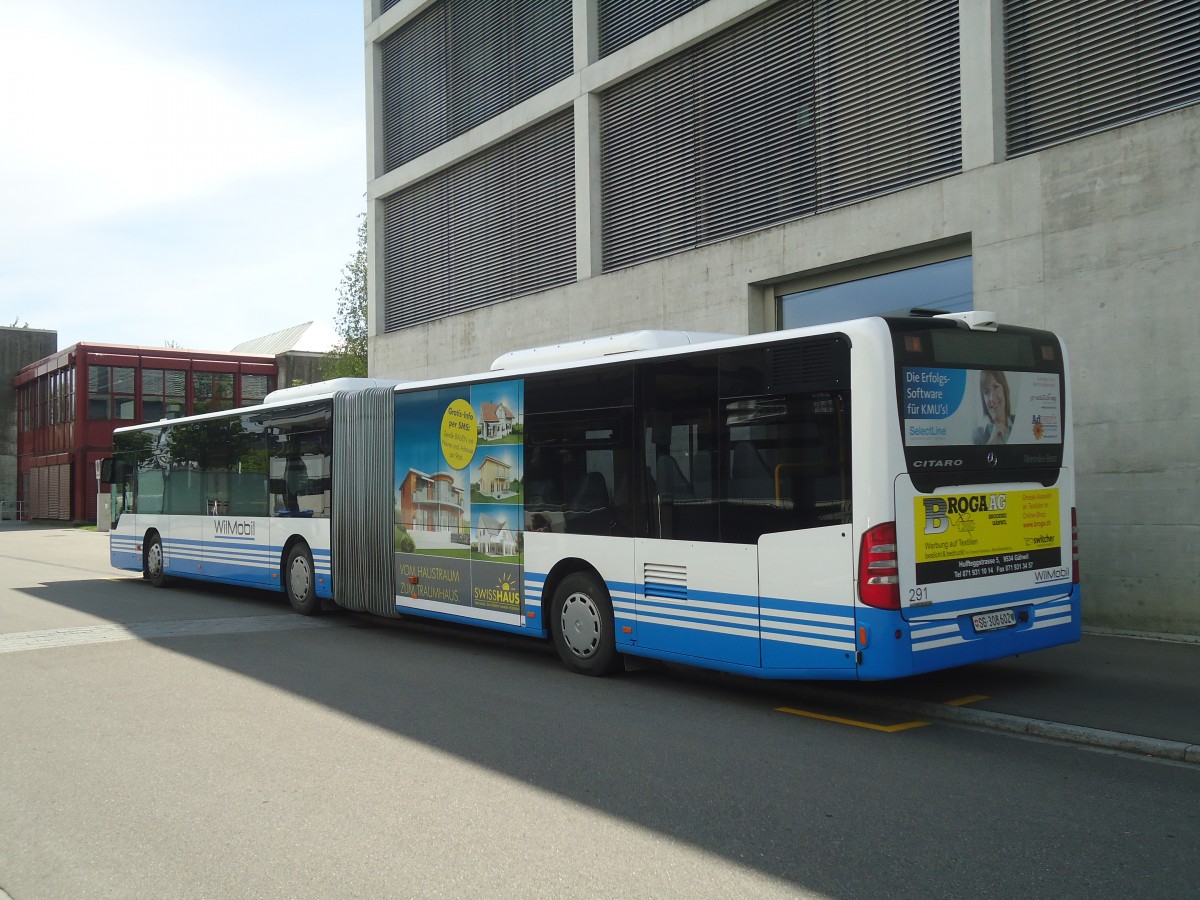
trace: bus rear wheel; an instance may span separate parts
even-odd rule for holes
[[[289,551],[284,567],[283,578],[285,590],[289,601],[294,610],[303,615],[318,615],[321,611],[321,600],[316,596],[315,585],[314,566],[311,553],[306,543],[299,541]]]
[[[553,642],[560,658],[569,669],[580,674],[599,677],[615,671],[620,658],[616,651],[614,621],[611,600],[604,586],[589,574],[578,572],[565,577],[555,591],[551,607],[550,626]]]
[[[150,535],[144,542],[143,561],[143,578],[156,588],[165,587],[167,580],[163,548],[159,535],[155,533]]]

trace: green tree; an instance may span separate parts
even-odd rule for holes
[[[368,275],[367,230],[366,214],[361,214],[357,234],[357,247],[351,259],[343,269],[337,293],[338,297],[334,328],[339,336],[339,342],[322,363],[322,376],[327,379],[341,377],[365,377],[367,373],[367,346],[368,342],[367,311]]]

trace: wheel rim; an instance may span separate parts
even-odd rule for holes
[[[566,644],[573,654],[581,658],[587,658],[594,655],[600,643],[602,622],[599,609],[591,597],[582,593],[574,593],[567,597],[563,605],[561,615],[561,630]]]
[[[311,575],[307,559],[303,556],[298,556],[292,561],[289,572],[289,587],[293,597],[301,601],[307,598],[311,584]]]
[[[160,543],[156,541],[148,548],[147,555],[147,566],[148,574],[152,577],[156,577],[160,575],[162,571],[162,548]]]

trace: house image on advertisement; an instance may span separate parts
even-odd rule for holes
[[[517,551],[516,539],[506,520],[495,518],[486,514],[480,514],[477,525],[476,546],[479,553],[490,556],[514,556]]]
[[[456,485],[452,473],[440,472],[429,475],[414,469],[409,469],[398,490],[397,505],[399,513],[399,523],[407,529],[459,531],[462,527],[464,518],[464,491]]]
[[[499,499],[510,494],[511,474],[512,466],[504,461],[488,455],[479,465],[478,489],[481,494]]]
[[[496,440],[504,437],[512,433],[516,419],[515,414],[502,402],[496,403],[482,402],[481,407],[481,414],[478,427],[480,440]]]

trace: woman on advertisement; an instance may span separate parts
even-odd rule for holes
[[[1004,444],[1008,439],[1016,417],[1012,414],[1010,390],[1005,372],[993,370],[985,370],[980,372],[980,393],[982,407],[987,424],[976,429],[974,444]]]

